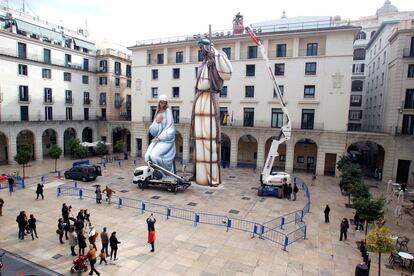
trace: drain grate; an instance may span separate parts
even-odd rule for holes
[[[119,177],[116,179],[121,180],[126,179],[123,177]]]
[[[122,190],[119,192],[124,193],[130,192],[127,190]]]
[[[187,205],[191,206],[195,206],[199,204],[198,203],[192,202],[188,203]]]
[[[231,209],[229,212],[229,213],[234,214],[238,214],[239,212],[239,210]]]
[[[159,196],[154,196],[150,198],[154,199],[159,199],[161,197]]]
[[[211,191],[206,191],[205,194],[213,194],[215,192]]]
[[[62,257],[64,255],[58,254],[55,255],[51,257],[54,259],[58,259]]]
[[[250,200],[252,198],[248,197],[242,197],[242,200]]]

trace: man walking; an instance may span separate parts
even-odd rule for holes
[[[287,192],[287,196],[288,200],[291,200],[291,195],[293,190],[292,187],[291,183],[288,184]]]
[[[21,211],[19,215],[17,216],[16,221],[18,223],[19,233],[18,232],[19,239],[24,240],[25,231],[27,226],[28,221],[27,218],[25,211]]]
[[[342,241],[344,237],[345,240],[347,240],[347,231],[349,227],[349,223],[347,219],[345,218],[343,218],[342,222],[341,220],[340,229],[340,239],[338,240]]]
[[[299,190],[296,183],[294,183],[293,192],[293,201],[296,201],[296,194],[297,194]]]
[[[107,228],[105,227],[104,226],[103,231],[100,235],[102,244],[102,249],[105,250],[106,256],[110,255],[108,253],[109,236],[108,238]]]
[[[14,190],[14,182],[15,182],[13,177],[9,174],[7,179],[8,183],[10,196],[11,196]]]
[[[325,223],[329,223],[329,217],[330,209],[329,205],[326,205],[325,209],[324,210],[325,219]]]
[[[36,193],[37,195],[36,200],[40,199],[39,198],[39,194],[42,198],[43,201],[44,199],[43,190],[44,186],[43,184],[39,183],[37,184]]]

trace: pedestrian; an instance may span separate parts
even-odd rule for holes
[[[33,233],[34,233],[36,238],[38,238],[36,227],[36,219],[33,214],[30,214],[30,219],[29,217],[28,224],[29,228],[32,239],[33,241],[34,239],[34,237]]]
[[[291,183],[288,184],[287,192],[287,196],[288,200],[291,200],[291,195],[293,190],[292,187]]]
[[[107,231],[107,229],[108,228],[104,227],[102,233],[100,235],[101,240],[102,244],[102,249],[104,249],[107,257],[108,255],[108,249],[109,239]]]
[[[7,178],[9,189],[10,196],[11,196],[14,190],[14,182],[15,182],[13,177],[9,174]]]
[[[109,203],[107,204],[111,204],[111,199],[113,193],[114,195],[115,191],[114,192],[111,188],[110,189],[107,185],[104,190],[101,192],[105,192],[107,197],[106,200]]]
[[[102,197],[102,192],[100,188],[100,185],[97,185],[96,188],[95,192],[96,196],[96,203],[99,204],[101,203]]]
[[[67,203],[63,203],[62,206],[62,217],[64,221],[68,219],[69,217],[69,207],[65,204]]]
[[[19,231],[18,234],[18,238],[22,240],[24,240],[25,232],[28,222],[27,217],[25,211],[21,211],[18,216],[17,215],[16,221],[18,224]]]
[[[82,232],[78,232],[77,234],[78,242],[79,252],[79,256],[84,255],[85,253],[85,248],[87,247],[86,242],[86,238]]]
[[[293,192],[293,201],[296,201],[297,196],[295,195],[297,194],[299,190],[297,186],[296,182],[294,183]]]
[[[83,209],[80,209],[79,213],[78,211],[77,219],[81,220],[83,223],[85,219],[84,215],[84,213]]]
[[[151,214],[146,220],[148,228],[148,232],[150,232],[152,230],[156,231],[155,230],[155,224],[156,220],[153,215],[152,212]]]
[[[101,274],[96,270],[95,266],[96,262],[96,249],[92,246],[94,245],[90,245],[89,247],[89,251],[87,252],[87,256],[91,267],[91,271],[90,271],[89,275],[93,275],[93,271],[94,272],[99,276]]]
[[[81,219],[77,219],[74,224],[75,230],[77,233],[82,232],[84,227],[84,223]]]
[[[120,245],[120,240],[119,242],[116,236],[116,232],[112,232],[109,241],[111,250],[110,255],[110,259],[111,261],[113,256],[114,258],[114,260],[118,260],[116,256],[117,255],[118,245],[119,243]]]
[[[42,198],[43,201],[44,199],[43,190],[44,186],[43,184],[39,183],[37,184],[36,193],[37,195],[36,200],[40,199],[39,198],[39,194]]]
[[[91,227],[89,234],[89,235],[88,239],[90,244],[96,249],[94,250],[97,250],[96,243],[95,245],[96,241],[96,240],[99,235],[98,231],[95,230],[94,227]]]
[[[326,205],[325,209],[324,210],[325,219],[325,223],[329,223],[329,217],[330,209],[329,205]]]
[[[100,259],[100,263],[98,264],[102,264],[102,262],[105,262],[106,266],[107,264],[107,259],[106,261],[107,253],[106,255],[105,251],[103,247],[101,250],[101,253],[99,255]]]
[[[88,223],[89,226],[91,226],[90,217],[90,213],[86,212],[89,210],[85,209],[83,211],[84,221]]]
[[[361,218],[360,217],[358,212],[356,212],[354,216],[354,222],[356,227],[355,230],[358,231],[365,229],[363,227],[363,222]]]
[[[0,200],[0,216],[2,216],[2,210],[4,203],[4,201],[1,197]]]
[[[150,229],[148,236],[148,243],[152,244],[151,245],[151,251],[149,252],[155,252],[155,238],[156,240],[155,233],[155,229],[151,230]]]
[[[287,198],[288,187],[287,183],[287,179],[285,177],[283,180],[282,188],[283,194],[283,198]]]
[[[73,226],[71,226],[69,230],[69,243],[71,250],[71,255],[73,256],[77,256],[75,252],[75,248],[78,243],[77,235],[75,231]]]
[[[349,223],[347,219],[345,218],[343,218],[342,222],[341,220],[340,229],[340,239],[338,240],[342,241],[344,237],[345,240],[347,240],[347,231],[349,227]]]
[[[63,240],[63,236],[66,225],[65,223],[64,223],[62,218],[59,218],[58,223],[58,230],[57,228],[56,232],[59,236],[59,242],[62,244],[64,244]]]

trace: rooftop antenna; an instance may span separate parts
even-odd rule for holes
[[[25,12],[25,0],[23,0],[22,3],[22,10],[24,14]]]
[[[85,37],[88,37],[88,30],[87,23],[87,19],[85,19],[85,32],[84,33]]]
[[[286,16],[286,12],[284,8],[281,18],[282,19],[286,19],[287,17]]]

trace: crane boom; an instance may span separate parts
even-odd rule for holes
[[[283,118],[283,124],[277,136],[273,140],[265,163],[260,177],[261,182],[265,184],[269,183],[269,178],[276,157],[280,155],[278,153],[278,148],[280,144],[289,140],[291,136],[291,122],[289,114],[284,100],[283,95],[277,83],[265,49],[260,40],[253,31],[250,27],[246,27],[246,30],[249,35],[258,46],[266,63],[269,75],[272,81],[273,86],[277,94],[279,99],[282,106]]]

